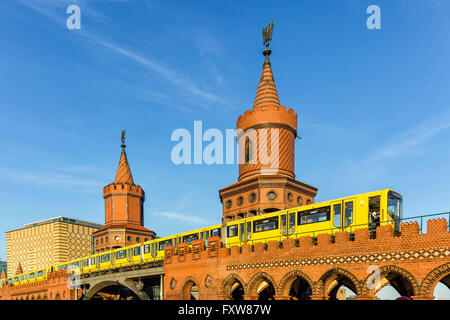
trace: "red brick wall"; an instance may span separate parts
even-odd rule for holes
[[[219,248],[211,246],[221,242],[219,238],[209,238],[210,246],[201,252],[180,254],[185,245],[179,246],[177,255],[173,254],[173,246],[166,249],[168,256],[165,261],[165,299],[183,299],[183,289],[191,283],[197,283],[200,299],[224,299],[227,295],[228,286],[233,278],[238,279],[244,287],[246,298],[253,299],[257,297],[256,289],[263,278],[272,283],[276,291],[275,300],[288,298],[290,283],[299,275],[310,283],[313,293],[311,297],[315,299],[326,299],[331,288],[332,280],[338,277],[346,277],[354,287],[358,298],[363,299],[373,298],[374,292],[370,290],[367,284],[370,280],[368,270],[369,266],[378,266],[381,279],[399,275],[409,284],[412,296],[416,299],[431,299],[434,287],[439,280],[450,273],[450,234],[447,230],[447,221],[442,219],[428,221],[427,234],[419,234],[419,227],[417,223],[401,224],[401,236],[394,236],[392,226],[378,227],[376,239],[370,239],[368,230],[356,230],[354,241],[350,241],[347,232],[336,234],[334,244],[328,234],[318,235],[316,246],[310,237],[301,237],[297,247],[294,239],[285,239],[281,248],[278,241],[269,242],[266,249],[263,243],[255,244],[252,252],[252,245],[228,248]],[[195,243],[203,249],[203,242],[199,240]]]

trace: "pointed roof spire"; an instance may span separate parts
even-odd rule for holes
[[[122,130],[122,137],[121,139],[122,143],[121,147],[122,147],[121,159],[120,157],[119,165],[117,170],[116,177],[114,182],[117,183],[122,183],[134,184],[133,178],[131,172],[131,170],[128,163],[126,154],[125,149],[126,148],[125,141],[125,130]]]
[[[2,271],[1,277],[0,278],[2,279],[6,278],[6,273],[4,268]]]
[[[263,29],[263,39],[266,49],[262,52],[265,56],[265,60],[263,66],[263,71],[259,82],[257,91],[253,107],[260,106],[274,105],[279,106],[280,104],[278,95],[275,84],[270,62],[269,55],[271,54],[271,50],[269,48],[269,42],[272,40],[271,37],[273,30],[273,22]]]
[[[19,262],[16,273],[16,275],[22,274],[23,272],[20,262]]]

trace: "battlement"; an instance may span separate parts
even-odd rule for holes
[[[287,109],[286,106],[282,106],[273,104],[262,106],[258,105],[253,107],[253,109],[245,111],[243,115],[240,115],[236,123],[238,129],[246,130],[253,127],[264,124],[279,124],[290,127],[296,132],[297,130],[297,115],[292,108]]]
[[[377,228],[375,237],[371,237],[370,230],[366,229],[358,229],[353,232],[338,232],[333,235],[324,233],[316,236],[306,236],[295,238],[289,238],[282,241],[268,239],[266,242],[257,242],[253,244],[245,244],[228,247],[221,247],[221,239],[217,237],[208,238],[208,246],[201,240],[193,241],[191,250],[187,244],[178,244],[177,250],[172,246],[165,247],[165,264],[186,262],[213,257],[222,258],[230,262],[236,259],[240,262],[259,260],[267,258],[277,259],[308,259],[339,255],[372,255],[378,252],[390,252],[394,251],[405,252],[419,248],[448,248],[450,244],[450,233],[446,219],[435,219],[427,221],[427,233],[420,233],[420,228],[418,222],[400,223],[400,233],[395,233],[392,225],[381,226]]]
[[[104,197],[117,193],[126,193],[133,194],[137,196],[142,196],[144,193],[143,189],[138,185],[131,184],[127,183],[111,183],[103,188],[103,195]]]

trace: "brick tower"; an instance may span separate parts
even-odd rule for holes
[[[312,203],[318,189],[296,180],[295,181],[294,164],[295,138],[297,137],[297,115],[293,110],[281,105],[279,99],[275,84],[269,57],[272,51],[268,48],[273,24],[263,31],[266,48],[263,52],[265,59],[252,110],[247,110],[238,119],[236,124],[239,149],[239,173],[238,182],[219,191],[220,198],[223,205],[223,222],[229,221]]]
[[[103,197],[105,200],[105,226],[97,230],[93,233],[94,249],[95,253],[122,247],[149,240],[155,236],[154,232],[144,227],[143,204],[145,200],[145,195],[144,191],[139,185],[135,185],[127,159],[124,142],[125,138],[125,131],[122,131],[122,150],[118,168],[114,182],[108,185],[103,188]]]

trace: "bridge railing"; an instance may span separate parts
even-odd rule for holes
[[[83,274],[87,274],[99,271],[106,271],[114,269],[117,269],[125,267],[130,268],[130,269],[136,266],[151,262],[163,261],[163,259],[154,257],[156,258],[151,257],[153,258],[148,258],[137,261],[128,261],[120,263],[115,262],[114,264],[108,264],[110,265],[96,267],[92,270],[86,269],[88,270],[83,270],[79,273]],[[77,270],[71,270],[76,273],[77,273]]]
[[[317,235],[326,233],[330,235],[331,242],[334,242],[335,234],[344,231],[348,233],[349,240],[354,240],[354,231],[358,229],[370,229],[369,236],[371,238],[376,238],[376,232],[379,225],[374,223],[364,223],[366,224],[350,225],[343,230],[339,228],[330,228],[311,231],[299,232],[286,235],[281,234],[276,236],[261,238],[263,239],[251,239],[246,241],[242,241],[238,243],[227,244],[226,247],[229,248],[236,246],[241,247],[245,244],[249,244],[253,246],[256,243],[263,243],[266,248],[269,241],[279,241],[281,247],[282,240],[287,238],[294,239],[297,246],[299,237],[311,237],[313,244],[317,244]],[[450,231],[450,212],[441,213],[403,218],[393,221],[381,221],[380,225],[392,225],[392,228],[394,235],[400,235],[400,231],[399,229],[400,223],[413,222],[419,223],[420,233],[427,233],[427,221],[433,219],[443,218],[447,220],[447,230]]]

